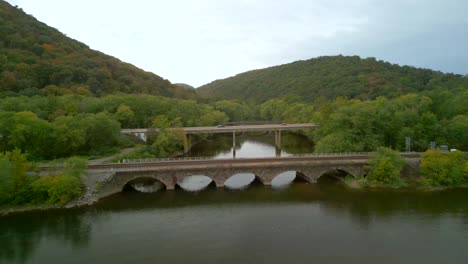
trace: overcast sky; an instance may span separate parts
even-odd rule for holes
[[[217,79],[225,78],[245,71],[277,65],[324,55],[358,55],[362,57],[374,57],[394,63],[403,64],[462,74],[468,74],[468,0],[286,0],[282,1],[262,0],[126,0],[6,0],[11,4],[20,6],[26,13],[95,49],[133,64],[142,69],[153,72],[175,83],[186,83],[196,87]]]

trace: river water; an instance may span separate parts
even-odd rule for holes
[[[213,263],[430,263],[468,263],[468,191],[461,189],[438,191],[388,190],[360,190],[350,189],[338,183],[307,184],[298,182],[289,183],[292,175],[286,175],[282,181],[282,188],[268,187],[253,183],[243,190],[217,189],[210,185],[202,191],[192,192],[183,190],[142,193],[128,188],[123,192],[107,198],[93,206],[77,209],[21,213],[0,218],[0,263]],[[244,151],[242,145],[266,144],[275,155],[271,137],[264,135],[260,141],[255,137],[247,137],[239,141],[238,154]],[[293,153],[293,148],[285,149],[285,155]],[[202,153],[200,149],[194,148],[191,152]],[[228,137],[213,141],[228,141]],[[196,185],[203,181],[192,181]]]

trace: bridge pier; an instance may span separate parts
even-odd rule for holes
[[[233,150],[233,158],[236,158],[236,133],[234,130],[233,135],[233,148],[232,146]]]
[[[275,143],[276,157],[280,157],[281,155],[281,130],[276,130],[275,133]]]
[[[184,138],[184,153],[188,153],[190,151],[191,147],[191,134],[189,134],[185,133]]]
[[[218,179],[220,178],[214,178],[213,180],[215,183],[217,188],[224,188],[224,184],[226,180],[224,178]]]
[[[130,133],[134,136],[144,141],[145,142],[147,142],[147,137],[146,133],[140,132],[133,132],[135,133]]]

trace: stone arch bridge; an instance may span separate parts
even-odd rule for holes
[[[363,154],[322,156],[318,155],[275,158],[252,158],[216,160],[211,159],[191,160],[171,160],[151,162],[94,165],[89,167],[88,173],[101,175],[94,192],[98,199],[122,191],[128,182],[138,178],[152,178],[164,184],[167,190],[172,190],[186,177],[197,175],[203,175],[211,178],[218,188],[222,188],[227,180],[232,176],[241,173],[253,173],[258,180],[265,185],[271,185],[272,180],[281,173],[288,171],[296,171],[298,177],[310,183],[316,183],[321,176],[330,171],[340,170],[348,173],[353,176],[361,176],[366,174],[369,157],[367,153]],[[406,159],[418,162],[420,158],[419,154],[402,154]]]

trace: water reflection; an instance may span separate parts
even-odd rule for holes
[[[264,204],[281,202],[296,203],[319,203],[323,208],[341,214],[348,211],[351,215],[368,216],[372,218],[385,217],[401,213],[438,215],[446,213],[462,214],[468,218],[468,203],[465,202],[468,197],[468,192],[463,189],[457,189],[441,191],[426,191],[383,189],[351,189],[342,185],[332,184],[290,184],[288,188],[280,191],[261,185],[254,185],[241,192],[226,192],[221,189],[208,189],[196,194],[189,192],[161,192],[152,194],[124,193],[119,193],[104,199],[93,207],[105,210],[136,210],[144,208],[168,208],[220,204]]]
[[[153,178],[149,177],[141,177],[128,182],[127,184],[124,188],[124,190],[129,191],[129,190],[138,191],[144,193],[151,193],[159,191],[165,189],[165,185],[159,181]]]
[[[276,150],[274,144],[274,134],[240,134],[236,136],[236,158],[263,157],[276,157]],[[195,157],[206,156],[213,157],[217,159],[233,158],[232,140],[232,136],[228,134],[221,134],[219,135],[210,136],[209,140],[203,141],[193,146],[189,154],[185,155]],[[281,156],[291,156],[292,154],[311,153],[313,152],[313,143],[303,136],[289,133],[285,133],[282,137],[282,145]]]
[[[38,246],[44,243],[44,239],[59,241],[64,247],[70,247],[75,249],[86,248],[91,239],[92,227],[92,222],[88,220],[88,215],[82,211],[72,210],[65,211],[63,210],[49,210],[41,212],[33,212],[2,217],[0,217],[0,263],[25,263]]]
[[[284,263],[291,253],[299,263],[313,262],[315,254],[308,254],[305,245],[316,245],[317,250],[339,252],[341,257],[360,258],[359,263],[374,263],[374,254],[362,252],[361,248],[371,248],[375,254],[382,256],[394,256],[393,263],[411,262],[415,263],[426,254],[425,263],[436,263],[444,258],[449,263],[459,263],[468,256],[464,248],[468,242],[468,207],[466,190],[451,190],[435,192],[423,192],[404,190],[355,190],[336,185],[318,184],[292,184],[287,188],[279,191],[256,184],[241,192],[229,192],[213,189],[197,193],[168,191],[149,194],[134,192],[120,193],[105,199],[94,206],[79,210],[58,210],[25,213],[0,218],[0,263],[56,263],[58,256],[66,257],[70,263],[119,263],[133,260],[139,263],[153,263],[157,260],[166,263],[219,263],[220,258],[225,263],[251,263],[259,253],[266,263]],[[328,263],[342,263],[342,259],[330,258]],[[420,251],[418,245],[424,245],[424,252]],[[447,244],[439,251],[442,242]],[[383,259],[380,263],[392,263]],[[199,252],[209,252],[208,256]],[[393,255],[396,250],[399,254]]]
[[[177,183],[182,189],[193,192],[200,191],[204,189],[209,186],[212,181],[212,179],[206,176],[202,175],[194,175],[192,176],[186,177],[181,180]]]
[[[256,178],[254,174],[252,173],[240,173],[232,176],[227,180],[225,181],[224,186],[229,189],[234,190],[239,190],[247,188],[251,184],[253,183]]]
[[[151,193],[159,191],[164,189],[165,188],[164,184],[163,184],[159,182],[155,182],[151,184],[137,183],[131,184],[131,187],[136,190],[140,192],[147,193]]]
[[[296,171],[287,171],[278,175],[273,179],[271,183],[271,187],[274,189],[283,189],[289,187],[295,180],[297,176],[296,175]]]

